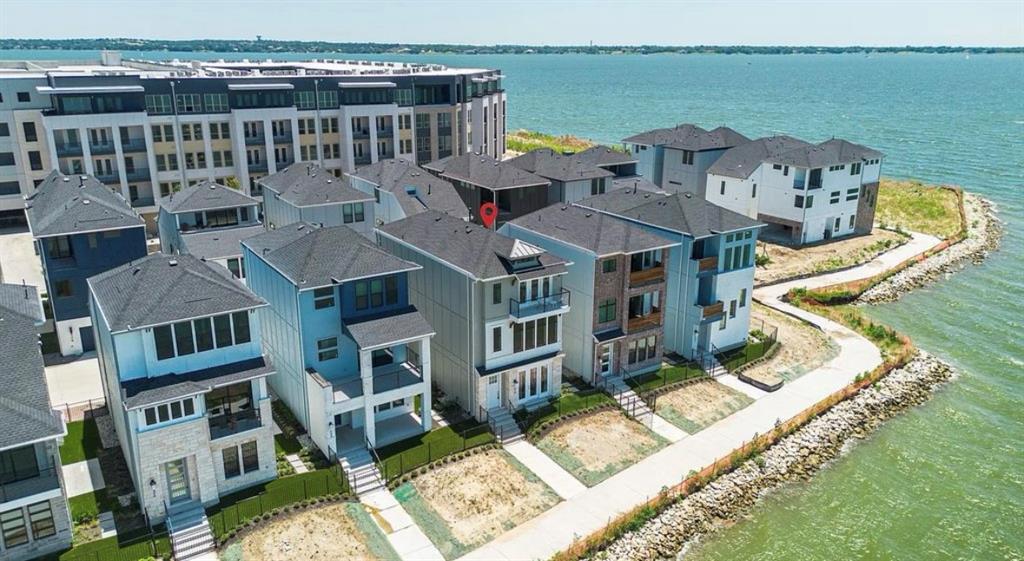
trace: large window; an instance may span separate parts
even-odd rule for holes
[[[338,356],[338,340],[336,336],[317,340],[317,345],[318,361],[324,361],[336,359]]]
[[[502,304],[502,286],[500,281],[492,284],[492,304]]]
[[[209,93],[204,95],[204,102],[207,112],[227,112],[229,109],[228,95],[224,93]]]
[[[644,294],[631,297],[629,301],[629,318],[645,317],[652,314],[660,312],[660,291],[653,291]]]
[[[195,348],[193,336],[192,322],[181,322],[173,325],[174,336],[176,351],[179,356],[191,354],[195,352]]]
[[[36,453],[34,446],[30,445],[7,450],[0,452],[0,485],[38,476],[39,471]]]
[[[294,91],[294,102],[297,109],[316,109],[316,104],[315,91]]]
[[[616,320],[616,299],[605,299],[600,302],[598,309],[598,322],[603,323]]]
[[[389,305],[397,304],[398,300],[398,289],[397,276],[393,275],[385,277],[355,282],[355,306],[356,310],[364,310]]]
[[[356,222],[364,222],[365,218],[364,213],[364,203],[347,203],[343,205],[343,220],[345,224]]]
[[[629,364],[632,364],[652,359],[656,357],[657,344],[656,337],[652,335],[647,337],[634,340],[629,342],[628,347],[628,355],[627,360]]]
[[[202,111],[201,98],[200,94],[178,94],[176,99],[177,105],[177,109],[179,113],[199,113]]]
[[[631,255],[631,271],[635,272],[657,267],[661,266],[661,250],[652,250]]]
[[[157,95],[145,95],[145,105],[147,113],[152,114],[167,114],[172,112],[171,101],[170,95],[162,94]]]
[[[52,536],[56,534],[56,529],[49,500],[44,502],[36,503],[28,506],[27,510],[33,539],[38,540]]]
[[[558,316],[550,316],[546,318],[515,323],[513,327],[513,352],[519,352],[557,343],[558,339]]]
[[[7,512],[0,513],[0,531],[2,531],[4,546],[8,549],[26,544],[29,541],[27,529],[22,509],[18,508]]]
[[[187,399],[166,403],[143,409],[143,417],[145,426],[151,426],[191,416],[195,414],[195,405],[193,397]]]
[[[243,311],[231,314],[197,319],[153,328],[153,335],[158,361],[205,351],[249,342],[251,338],[248,313]]]
[[[241,476],[241,471],[238,448],[233,446],[222,449],[222,456],[225,479]]]
[[[48,256],[52,259],[70,258],[73,254],[69,236],[58,236],[54,237],[46,238],[46,247]]]
[[[207,226],[214,227],[233,226],[239,223],[237,211],[232,208],[230,209],[225,209],[206,211],[206,217],[205,221]]]
[[[314,301],[314,308],[318,310],[335,306],[334,287],[323,287],[321,288],[314,289],[313,295]]]

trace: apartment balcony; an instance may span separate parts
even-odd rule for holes
[[[115,146],[113,142],[99,143],[90,143],[90,151],[93,156],[100,155],[106,155],[115,153]]]
[[[423,377],[420,365],[407,361],[401,363],[379,366],[372,369],[372,382],[374,395],[400,389],[422,383]],[[332,382],[334,402],[339,403],[364,396],[363,385],[363,380],[360,376]]]
[[[155,201],[153,197],[141,197],[130,200],[130,203],[133,208],[139,208],[153,206],[155,205]]]
[[[268,162],[262,160],[261,162],[248,163],[248,170],[250,173],[257,172],[267,172],[269,168],[268,166]]]
[[[377,128],[377,134],[378,138],[389,138],[393,137],[394,133],[394,127],[386,127],[384,128]]]
[[[371,157],[368,155],[364,155],[362,156],[356,156],[354,159],[354,163],[357,165],[367,165],[371,163]]]
[[[272,137],[275,144],[292,143],[293,139],[291,131],[287,131],[276,134]]]
[[[640,286],[664,281],[664,265],[658,265],[658,266],[637,271],[631,271],[629,279],[631,286]]]
[[[108,172],[106,171],[98,171],[93,174],[94,177],[101,182],[107,184],[119,183],[120,179],[120,174],[116,171],[113,170]]]
[[[79,157],[83,155],[83,148],[81,144],[77,143],[59,143],[54,146],[58,157]]]
[[[283,160],[275,160],[276,167],[279,169],[283,169],[285,167],[289,166],[295,162],[294,158],[288,158]]]
[[[570,295],[569,291],[564,289],[553,294],[530,300],[520,301],[516,299],[510,299],[510,305],[509,314],[514,317],[520,319],[542,314],[568,307],[570,302]]]
[[[648,329],[657,327],[662,325],[662,314],[659,310],[658,312],[653,312],[643,316],[631,317],[627,319],[627,332],[634,333]]]
[[[245,136],[244,141],[246,145],[260,145],[265,144],[266,140],[265,135],[260,135],[256,136]]]
[[[712,275],[718,272],[718,256],[707,257],[693,260],[697,263],[697,273],[698,277]]]
[[[253,408],[231,413],[215,416],[208,417],[211,441],[255,429],[262,426],[262,421],[260,411],[258,407]]]
[[[724,303],[721,301],[717,301],[709,304],[697,304],[700,313],[701,321],[702,322],[712,321],[719,318],[724,312]]]
[[[370,135],[369,129],[353,129],[352,134],[352,139],[368,139]]]
[[[451,156],[452,152],[451,150],[439,150],[438,155],[438,159],[441,159],[446,157]]]
[[[0,505],[9,502],[51,491],[60,490],[60,480],[58,471],[59,467],[54,466],[41,468],[35,474],[16,481],[0,485]]]
[[[136,181],[150,181],[151,176],[149,168],[141,168],[137,167],[127,170],[126,171],[126,178],[129,182]]]
[[[147,149],[145,138],[131,138],[133,139],[122,140],[121,144],[122,146],[122,152],[126,153],[133,152],[145,152]]]

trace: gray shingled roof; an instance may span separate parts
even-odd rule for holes
[[[273,374],[275,369],[264,356],[189,372],[184,374],[168,374],[160,376],[126,381],[121,384],[125,397],[124,403],[126,408],[130,410],[168,401],[208,392],[216,388]]]
[[[779,154],[770,155],[766,161],[806,168],[819,168],[850,163],[860,162],[867,159],[882,157],[882,153],[867,147],[841,139],[831,139],[815,145],[802,147]]]
[[[96,302],[111,331],[118,332],[171,323],[183,320],[264,306],[266,302],[250,291],[223,267],[202,261],[190,254],[170,255],[155,253],[148,256],[92,277],[88,281]]]
[[[423,165],[425,169],[435,172],[448,179],[461,181],[492,190],[511,189],[538,185],[547,186],[551,183],[546,179],[506,162],[499,161],[488,155],[471,153],[457,156],[451,156]]]
[[[370,349],[387,345],[397,342],[434,335],[435,331],[423,316],[412,306],[405,310],[346,323],[345,328],[360,349]]]
[[[374,244],[364,236],[345,226],[317,228],[305,223],[295,223],[245,240],[243,244],[284,275],[301,289],[309,289],[341,283],[349,280],[419,269],[419,265],[398,258]]]
[[[202,230],[191,233],[184,233],[180,236],[181,252],[189,254],[205,260],[221,259],[242,256],[241,241],[265,232],[264,226],[254,225],[250,226]]]
[[[258,179],[260,184],[278,194],[280,199],[299,207],[329,204],[372,201],[372,197],[352,187],[344,177],[340,178],[312,163],[305,162],[294,164],[274,174]]]
[[[595,209],[667,230],[685,234],[698,238],[729,231],[763,226],[763,224],[743,215],[716,205],[689,193],[671,194],[664,194],[626,189],[607,193],[579,201],[578,206]]]
[[[349,175],[376,185],[379,189],[392,193],[407,217],[431,209],[462,218],[468,219],[469,211],[451,183],[432,174],[410,162],[397,159],[386,159],[371,165],[362,167]],[[416,190],[414,194],[409,192],[410,189]]]
[[[378,232],[401,241],[468,273],[478,280],[499,278],[526,272],[512,270],[510,258],[518,241],[489,229],[432,210],[379,227]],[[541,250],[539,257],[540,265],[539,270],[550,270],[552,275],[564,270],[565,261],[547,252]]]
[[[253,206],[260,204],[257,200],[239,191],[211,181],[204,181],[195,185],[187,187],[160,200],[159,205],[170,213],[196,212],[201,211]]]
[[[727,150],[708,170],[708,174],[746,179],[763,163],[768,162],[807,168],[818,168],[860,161],[866,159],[882,157],[881,152],[840,139],[834,139],[815,145],[790,136],[779,135],[771,137],[763,137]]]
[[[722,126],[709,131],[692,124],[681,124],[671,128],[655,129],[626,138],[622,142],[655,146],[664,146],[668,148],[694,151],[709,150],[728,148],[748,142],[749,139],[731,128]]]
[[[653,192],[668,193],[659,186],[639,175],[634,176],[615,178],[612,182],[612,187],[608,190],[627,189],[635,189]]]
[[[614,254],[640,252],[669,246],[674,244],[659,236],[650,233],[639,226],[603,213],[580,207],[555,204],[514,220],[510,223],[520,227],[588,251],[599,257]]]
[[[65,176],[54,170],[40,184],[27,202],[27,216],[32,233],[35,238],[144,226],[144,222],[124,198],[91,176]]]
[[[572,157],[584,163],[602,167],[619,165],[638,162],[637,158],[631,154],[602,145],[597,145],[572,155]]]
[[[548,148],[538,148],[506,161],[511,165],[548,179],[563,182],[594,179],[614,176],[613,173],[583,159],[558,153]]]
[[[0,284],[0,355],[2,362],[0,369],[0,420],[0,449],[14,447],[31,441],[60,436],[64,432],[63,423],[51,407],[38,336],[38,324],[40,320],[41,308],[35,287]]]

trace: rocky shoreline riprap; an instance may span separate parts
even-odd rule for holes
[[[1002,234],[1003,226],[996,216],[994,205],[987,200],[976,195],[964,193],[964,209],[967,226],[967,238],[940,252],[893,275],[863,293],[858,299],[858,303],[871,304],[894,301],[914,289],[937,280],[962,269],[970,262],[977,264],[981,263],[989,253],[998,247]]]
[[[950,366],[922,351],[905,366],[894,370],[876,383],[837,405],[731,472],[719,477],[705,487],[669,507],[637,530],[627,533],[593,558],[603,560],[654,560],[675,558],[694,540],[748,511],[762,494],[787,482],[809,478],[827,462],[837,457],[847,442],[868,435],[880,424],[904,410],[928,400],[936,387],[952,377],[954,372]]]

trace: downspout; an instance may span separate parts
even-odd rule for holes
[[[468,330],[468,341],[469,345],[468,349],[469,359],[467,367],[468,372],[467,381],[467,396],[471,397],[469,401],[478,406],[478,408],[470,408],[471,416],[474,411],[479,409],[479,404],[477,400],[477,396],[472,392],[473,384],[473,372],[475,364],[474,329],[473,300],[473,291],[475,283],[470,277],[467,277],[467,306],[468,316],[467,320]]]
[[[676,330],[682,332],[686,325],[685,320],[686,310],[692,305],[687,302],[684,308],[683,295],[688,293],[689,278],[686,278],[687,290],[682,292],[679,297],[678,304],[679,309],[678,312],[682,317],[676,319]],[[680,247],[680,255],[678,273],[681,285],[684,278],[683,273],[683,263],[685,258],[682,245]],[[691,333],[685,333],[685,340],[691,342],[693,341]],[[686,347],[692,356],[692,351],[693,345],[687,344]],[[691,255],[693,250],[691,243]],[[684,342],[680,337],[680,343]],[[698,287],[698,298],[699,296],[699,285]],[[697,242],[695,238],[693,243]],[[679,351],[682,351],[681,345]],[[680,325],[680,321],[682,321],[682,325]],[[667,282],[666,284],[666,291],[667,289]],[[699,322],[698,324],[698,331],[699,329]],[[699,332],[698,334],[698,341],[699,339]]]

